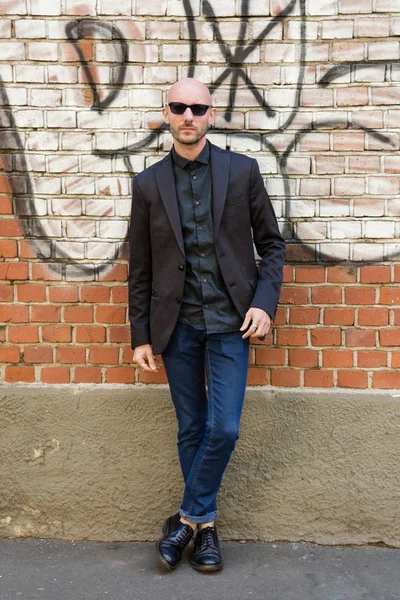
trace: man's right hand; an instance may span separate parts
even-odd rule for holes
[[[158,370],[155,363],[152,351],[152,348],[150,344],[146,344],[135,347],[133,357],[134,362],[138,363],[138,365],[146,371],[156,371]]]

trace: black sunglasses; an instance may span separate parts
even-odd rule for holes
[[[187,108],[191,108],[190,109],[194,116],[204,116],[210,107],[209,105],[201,104],[195,104],[189,105],[179,102],[171,102],[168,104],[173,114],[181,115],[185,112]]]

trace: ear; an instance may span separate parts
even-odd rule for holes
[[[213,123],[215,118],[216,112],[216,108],[214,107],[212,107],[209,112],[208,123],[208,124],[210,127]]]
[[[163,107],[162,110],[162,112],[165,123],[169,124],[169,116],[168,109],[167,107]]]

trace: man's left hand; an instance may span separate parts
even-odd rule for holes
[[[262,309],[254,307],[252,307],[246,312],[245,319],[240,329],[240,331],[248,329],[242,337],[244,339],[250,336],[256,336],[263,340],[270,328],[271,321],[270,317],[268,313]]]

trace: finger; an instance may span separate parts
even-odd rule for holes
[[[154,359],[153,354],[150,352],[149,352],[146,357],[150,368],[149,370],[156,371],[157,369]]]
[[[245,320],[243,322],[242,326],[240,327],[240,331],[247,329],[249,325],[251,319],[251,315],[248,313],[246,313]]]

